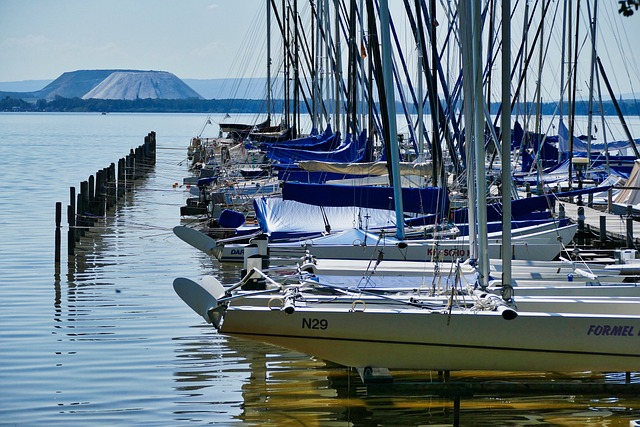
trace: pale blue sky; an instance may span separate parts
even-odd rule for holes
[[[181,78],[225,78],[241,42],[265,5],[265,0],[110,0],[106,1],[84,0],[0,0],[0,81],[12,81],[55,78],[64,72],[82,69],[106,69],[119,68],[169,71]]]
[[[203,79],[239,77],[262,77],[266,76],[265,55],[266,43],[265,0],[0,0],[0,82],[55,79],[64,72],[85,69],[113,69],[117,68],[168,71],[184,79],[194,78]],[[616,93],[640,92],[640,69],[636,57],[640,52],[640,15],[622,19],[617,12],[617,0],[599,0],[599,52]],[[552,8],[545,29],[545,39],[554,30],[544,62],[543,99],[557,98],[559,91],[560,62],[561,7]],[[391,14],[395,19],[403,48],[408,57],[409,68],[414,72],[416,60],[413,37],[401,13],[403,0],[389,0]],[[577,81],[580,91],[586,93],[590,55],[590,50],[585,38],[587,23],[585,1],[582,1],[581,64]],[[512,23],[515,50],[523,24],[517,14]],[[460,64],[454,58],[443,64],[451,67],[453,75],[459,71]],[[308,1],[298,0],[299,7],[303,16],[308,16]],[[438,28],[440,40],[447,35],[446,24]],[[274,40],[273,54],[275,66],[278,46]],[[530,68],[536,70],[537,53]],[[455,2],[437,2],[454,6]],[[439,11],[440,21],[444,20],[443,12]],[[275,18],[271,28],[276,29]]]

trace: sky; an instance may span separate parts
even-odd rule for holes
[[[264,77],[266,75],[266,60],[256,61],[256,58],[263,58],[266,47],[265,0],[0,0],[0,82],[21,81],[21,80],[53,80],[65,72],[85,69],[138,69],[168,71],[183,79],[226,79],[231,77]],[[640,67],[634,56],[640,55],[636,41],[640,40],[640,14],[622,19],[617,12],[617,0],[599,1],[599,51],[617,93],[640,92]],[[542,78],[546,86],[543,98],[557,98],[557,84],[561,61],[559,59],[559,36],[555,36],[556,45],[551,47],[545,60],[547,76]],[[409,60],[409,67],[415,67],[415,49],[411,45],[413,38],[405,21],[397,19],[400,37],[407,42],[407,52],[414,51],[414,60]],[[402,10],[402,0],[389,0],[392,16],[398,16],[397,10]],[[515,34],[523,26],[514,18],[512,25]],[[589,61],[588,47],[583,47],[582,60]],[[584,86],[588,78],[581,73],[578,84]],[[300,8],[308,7],[309,1],[297,0]],[[559,17],[556,17],[553,25],[559,35]],[[459,72],[460,64],[453,64],[454,72]],[[444,37],[447,26],[438,29]],[[582,30],[587,26],[586,19],[582,22]]]
[[[0,81],[43,80],[56,78],[64,72],[86,69],[132,69],[169,71],[181,78],[225,78],[241,43],[262,12],[263,21],[265,0],[67,0],[0,0]]]

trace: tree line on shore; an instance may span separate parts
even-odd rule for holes
[[[101,112],[156,113],[254,113],[259,114],[267,111],[266,101],[250,99],[212,99],[208,100],[200,99],[147,99],[125,100],[96,99],[65,98],[58,96],[51,100],[40,99],[30,103],[24,99],[7,96],[0,100],[0,111],[7,112]],[[636,99],[620,99],[618,103],[623,114],[630,116],[640,116],[640,105]],[[558,102],[546,102],[541,105],[541,114],[550,115],[557,113]],[[576,115],[588,115],[588,101],[577,101],[574,110]],[[613,102],[602,102],[604,115],[617,115]],[[284,111],[284,100],[272,100],[272,111]],[[515,109],[521,111],[536,111],[531,103],[527,105],[516,105]],[[499,104],[492,104],[491,112],[495,114],[500,108]],[[300,106],[300,112],[306,114],[306,107],[303,102]],[[401,104],[397,103],[397,111],[401,111]],[[425,114],[430,113],[427,105]],[[568,111],[566,104],[564,111]],[[415,114],[416,110],[409,112]],[[595,111],[597,115],[601,111]]]

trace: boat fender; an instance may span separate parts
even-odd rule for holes
[[[284,304],[284,300],[280,297],[273,297],[268,301],[267,306],[270,310],[280,310],[283,308]],[[274,303],[277,302],[279,306],[273,306],[272,303]]]
[[[505,305],[501,305],[496,308],[497,313],[498,312],[499,312],[504,320],[511,320],[515,319],[518,315],[517,311],[516,311],[512,308]]]
[[[289,298],[285,298],[284,303],[282,307],[286,314],[291,314],[295,312],[295,308],[294,299],[293,297],[287,297]]]
[[[362,300],[354,300],[351,307],[351,312],[364,312],[366,309],[366,302]]]
[[[311,263],[305,263],[300,267],[300,271],[303,273],[305,273],[305,272],[310,274],[313,275],[317,274],[317,268],[315,264]]]
[[[292,288],[287,288],[284,294],[282,309],[288,314],[291,314],[295,312],[295,299],[299,294],[298,287],[290,287]]]
[[[573,271],[576,273],[577,273],[582,276],[588,278],[592,280],[597,280],[597,275],[594,274],[579,268],[577,268]]]

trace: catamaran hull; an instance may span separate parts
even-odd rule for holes
[[[497,312],[455,313],[450,314],[410,309],[390,309],[358,311],[302,308],[291,314],[269,308],[233,305],[226,310],[220,333],[260,341],[318,357],[344,366],[398,369],[467,370],[560,371],[640,371],[640,316],[563,315],[546,313],[521,313],[515,320],[505,320]]]

